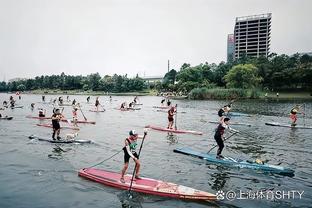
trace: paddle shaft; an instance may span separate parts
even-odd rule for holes
[[[105,110],[103,106],[104,105],[99,104],[102,108],[104,112]]]
[[[133,185],[133,180],[137,166],[136,163],[135,165],[132,176],[129,188],[129,195],[131,193],[132,183]],[[144,134],[141,145],[139,150],[138,157],[139,159],[140,155],[143,145],[144,141],[147,134],[148,133],[144,133]]]
[[[64,119],[66,120],[69,125],[71,125],[71,123],[69,119],[66,119],[64,115],[62,114],[64,110],[64,108],[63,106],[61,113]]]
[[[84,114],[80,106],[80,104],[78,104],[80,110],[85,120],[86,122],[87,120],[87,119]]]
[[[223,141],[226,141],[227,140],[239,132],[234,132],[233,134],[228,137]],[[211,151],[212,150],[218,146],[219,145],[216,145],[212,147],[207,153],[210,153]]]
[[[175,112],[175,130],[177,130],[177,103],[176,105],[175,109],[176,107]]]

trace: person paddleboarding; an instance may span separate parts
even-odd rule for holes
[[[137,141],[137,139],[142,139],[143,137],[138,135],[135,131],[136,130],[131,130],[129,133],[129,137],[125,139],[125,146],[123,147],[124,155],[124,164],[121,174],[120,182],[125,183],[124,176],[128,168],[130,158],[132,158],[134,161],[136,166],[135,177],[136,179],[140,179],[139,174],[140,168],[140,164],[139,157],[136,151]],[[147,132],[143,133],[146,134],[146,133]]]
[[[300,105],[296,105],[291,109],[290,113],[290,117],[292,124],[291,122],[291,126],[293,126],[293,127],[297,125],[296,123],[298,119],[297,116],[298,113],[300,113],[300,109]],[[301,114],[303,114],[304,116],[304,112],[301,112]]]
[[[45,110],[41,109],[43,108],[40,108],[38,114],[38,115],[40,118],[45,117],[46,112],[45,111]]]
[[[76,127],[78,127],[77,123],[78,119],[78,107],[74,107],[72,113],[73,121],[73,125]]]
[[[171,107],[168,111],[168,125],[167,129],[173,129],[174,117],[176,111],[175,107]]]
[[[222,122],[218,125],[215,131],[215,133],[214,138],[217,143],[218,147],[216,159],[220,159],[224,158],[221,153],[224,147],[224,138],[225,140],[224,133],[226,129],[228,129],[235,132],[234,130],[229,127],[229,124],[230,118],[226,117],[227,118],[224,118]]]
[[[218,115],[220,118],[220,122],[221,124],[231,109],[231,104],[233,103],[230,103],[224,106],[218,110]]]
[[[100,104],[99,99],[99,97],[96,97],[95,105],[96,109],[97,113],[98,112],[98,108]]]
[[[59,110],[58,108],[53,110],[52,121],[52,125],[53,129],[52,138],[53,140],[57,140],[55,138],[56,135],[58,140],[60,140],[61,139],[60,134],[60,121],[63,117],[63,116],[60,111],[60,108]]]

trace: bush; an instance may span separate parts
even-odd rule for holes
[[[189,97],[192,99],[229,99],[244,98],[248,98],[250,93],[249,94],[249,90],[243,89],[239,89],[235,88],[229,89],[216,88],[212,89],[204,88],[195,88],[190,92]]]

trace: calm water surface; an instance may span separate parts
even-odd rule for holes
[[[254,192],[262,190],[285,191],[304,191],[302,198],[296,195],[296,199],[266,200],[236,199],[232,201],[226,200],[213,204],[188,202],[151,196],[143,196],[142,207],[294,207],[311,207],[312,185],[311,155],[312,151],[312,130],[281,128],[263,125],[265,122],[274,121],[285,123],[289,122],[287,115],[295,101],[237,101],[234,106],[234,110],[241,112],[252,114],[252,117],[235,117],[232,121],[250,123],[253,127],[239,126],[232,126],[246,134],[234,136],[227,142],[223,154],[236,158],[247,159],[254,159],[259,158],[273,164],[289,167],[295,170],[295,177],[290,177],[258,172],[253,170],[232,168],[210,164],[202,160],[173,152],[174,148],[187,146],[200,151],[206,151],[215,144],[213,137],[215,125],[206,122],[212,120],[217,120],[216,109],[226,103],[222,101],[173,101],[178,104],[180,113],[177,118],[178,128],[191,130],[204,131],[204,136],[186,135],[169,135],[163,132],[149,131],[141,155],[142,170],[141,174],[146,177],[168,181],[213,193],[221,190],[226,193],[230,191]],[[0,121],[0,207],[33,207],[73,207],[77,208],[94,207],[122,207],[121,203],[118,198],[119,190],[101,185],[84,179],[77,176],[77,170],[98,163],[119,151],[123,146],[124,140],[130,130],[134,129],[141,134],[145,125],[152,124],[160,126],[165,126],[167,122],[166,113],[156,111],[152,106],[159,104],[161,99],[157,97],[140,97],[140,102],[144,104],[142,110],[133,112],[121,112],[115,109],[123,101],[131,101],[134,97],[113,97],[112,103],[107,96],[100,97],[100,101],[104,104],[107,111],[103,113],[95,113],[87,111],[94,107],[86,102],[86,96],[74,96],[82,104],[84,112],[88,120],[96,121],[97,125],[80,125],[79,139],[92,139],[96,144],[79,145],[75,144],[61,144],[57,146],[49,143],[29,140],[28,136],[34,134],[42,136],[51,136],[51,129],[35,126],[39,122],[48,122],[25,118],[28,115],[37,115],[37,109],[33,113],[30,108],[30,103],[35,102],[37,107],[44,107],[51,114],[53,106],[41,103],[41,96],[35,95],[23,95],[21,100],[16,101],[18,105],[24,105],[23,109],[8,109],[1,113],[15,117],[10,121]],[[123,164],[123,153],[121,153],[99,166],[99,168],[115,171],[120,171]],[[299,123],[312,126],[312,103],[305,101],[306,116],[300,118]],[[9,98],[9,94],[0,94],[0,103]],[[65,116],[71,117],[71,111],[68,106],[64,111]],[[71,133],[71,130],[63,130],[62,134]],[[131,161],[128,173],[134,168]],[[45,100],[50,100],[53,95],[48,95]],[[94,103],[94,97],[90,100]]]

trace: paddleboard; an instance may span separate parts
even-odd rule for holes
[[[204,133],[195,131],[187,130],[182,130],[176,129],[178,130],[173,129],[169,129],[161,127],[154,126],[150,125],[149,125],[144,128],[149,128],[155,130],[168,132],[177,133],[184,134],[182,133],[187,134],[201,135]]]
[[[99,111],[95,110],[88,110],[91,112],[105,112],[105,110],[97,110]]]
[[[230,116],[234,117],[238,116],[236,117],[241,116],[251,117],[251,115],[243,113],[235,112],[229,112],[226,116],[232,117]]]
[[[26,118],[38,119],[40,120],[53,119],[50,117],[44,117],[30,116],[26,116]],[[97,124],[96,123],[95,121],[87,121],[83,120],[79,120],[75,123],[93,124]],[[60,120],[63,122],[67,122],[69,121],[65,119]],[[71,120],[69,120],[72,124],[74,122]]]
[[[224,157],[224,159],[217,159],[216,156],[217,155],[209,154],[193,150],[187,147],[183,147],[185,148],[178,148],[174,149],[174,152],[188,155],[200,158],[212,163],[220,164],[228,166],[232,166],[241,168],[245,168],[264,171],[266,172],[270,172],[283,175],[293,176],[295,171],[291,169],[269,164],[261,164],[250,161],[231,158],[232,157]]]
[[[61,126],[61,129],[68,129],[77,130],[81,130],[77,127],[65,126]],[[50,128],[54,127],[50,124],[35,124],[38,126]]]
[[[153,106],[153,108],[167,109],[172,108],[169,106]]]
[[[48,138],[40,137],[33,135],[32,135],[28,137],[30,138],[28,139],[37,139],[39,141],[44,141],[52,143],[92,143],[92,141],[90,140],[74,139],[63,139],[63,138],[59,140],[53,140],[52,138]]]
[[[0,120],[12,120],[14,118],[12,117],[0,117]]]
[[[245,123],[234,122],[230,122],[229,126],[230,125],[236,125],[249,126],[249,127],[253,125]],[[209,123],[219,124],[221,122],[215,121],[209,121]]]
[[[13,106],[15,107],[10,107],[11,109],[22,108],[25,106]]]
[[[216,195],[188,187],[168,182],[142,177],[141,179],[134,179],[132,185],[131,189],[136,192],[143,193],[165,197],[176,198],[186,200],[203,200],[208,201],[216,200]],[[114,187],[120,189],[128,190],[130,186],[132,176],[128,174],[124,176],[125,183],[120,182],[120,177],[121,177],[120,173],[113,172],[94,168],[87,168],[79,170],[78,175],[88,179],[105,185]]]
[[[299,125],[293,126],[290,124],[282,124],[275,122],[266,122],[265,125],[280,127],[283,127],[297,129],[312,129],[312,126],[307,126]]]

